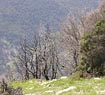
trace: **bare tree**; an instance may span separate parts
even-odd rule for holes
[[[26,38],[21,43],[20,51],[18,57],[20,63],[21,63],[19,64],[21,67],[24,67],[21,69],[26,72],[24,72],[24,76],[26,80],[29,79],[29,69],[28,69],[28,54],[27,54],[27,41],[26,41]],[[20,64],[21,64],[21,65]]]
[[[42,42],[43,44],[43,49],[42,49],[43,51],[43,55],[42,60],[43,58],[44,69],[43,67],[44,70],[43,75],[47,80],[52,79],[53,79],[57,78],[58,74],[58,72],[61,72],[61,68],[62,66],[59,62],[58,53],[57,52],[56,43],[52,35],[51,36],[51,32],[49,28],[50,27],[46,27],[46,32]]]
[[[41,67],[40,69],[41,65],[41,50],[40,37],[37,35],[35,35],[31,44],[31,45],[28,46],[28,50],[29,60],[28,59],[29,65],[29,70],[33,77],[33,78],[37,78],[37,79],[41,77]]]
[[[96,23],[100,20],[105,18],[105,2],[101,2],[103,3],[99,4],[99,7],[97,9],[87,13],[84,20],[84,24],[85,30],[83,31],[87,32],[90,32],[94,30],[94,27]]]
[[[37,78],[35,79],[45,78],[46,80],[53,79],[57,78],[58,72],[60,72],[60,66],[62,65],[60,65],[58,56],[56,48],[56,44],[51,34],[49,29],[47,28],[42,38],[41,36],[40,38],[39,34],[35,34],[35,36],[30,40],[32,41],[28,41],[25,39],[21,42],[20,47],[20,51],[19,49],[17,58],[18,60],[16,64],[19,74],[20,73],[24,75],[24,79]]]
[[[61,37],[61,41],[63,45],[61,45],[65,47],[64,48],[68,50],[70,55],[71,55],[71,60],[73,60],[73,63],[71,64],[74,69],[78,64],[79,60],[79,42],[81,38],[80,27],[78,24],[80,24],[76,22],[74,18],[69,18],[67,22],[66,23],[61,26],[63,26],[61,32],[62,33]]]

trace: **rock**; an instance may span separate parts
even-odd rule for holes
[[[52,93],[54,91],[52,90],[49,90],[44,92],[48,93]]]
[[[76,89],[76,87],[75,86],[71,86],[68,88],[64,89],[57,92],[56,95],[58,95],[64,92],[65,92]]]
[[[68,76],[65,76],[61,77],[61,79],[66,79],[67,77]]]
[[[97,91],[97,94],[100,94],[105,95],[105,90],[101,90],[103,91]]]
[[[101,78],[94,78],[94,80],[101,80]]]

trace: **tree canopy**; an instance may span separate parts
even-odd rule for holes
[[[105,19],[102,20],[96,23],[94,30],[95,31],[90,32],[86,32],[84,35],[84,36],[81,41],[80,46],[81,44],[80,50],[81,56],[80,61],[79,70],[86,71],[86,72],[94,75],[95,76],[104,76],[105,74]]]

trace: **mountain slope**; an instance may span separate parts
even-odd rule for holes
[[[0,0],[0,64],[4,64],[8,63],[10,53],[12,49],[16,46],[19,41],[24,35],[25,34],[29,36],[31,36],[30,34],[37,30],[37,27],[41,24],[39,23],[46,24],[47,22],[52,29],[56,30],[59,26],[61,22],[65,19],[68,14],[73,12],[75,10],[80,8],[82,9],[87,8],[91,9],[96,8],[98,0]],[[4,68],[5,71],[5,65],[0,65],[0,70],[1,70]]]

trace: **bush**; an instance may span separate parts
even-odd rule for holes
[[[95,76],[105,76],[105,19],[104,19],[100,21],[95,25],[94,31],[92,32],[85,33],[85,34],[82,40],[81,41],[80,46],[81,46],[80,50],[81,56],[80,60],[80,64],[76,69],[76,71],[83,70],[81,71],[86,72]]]

